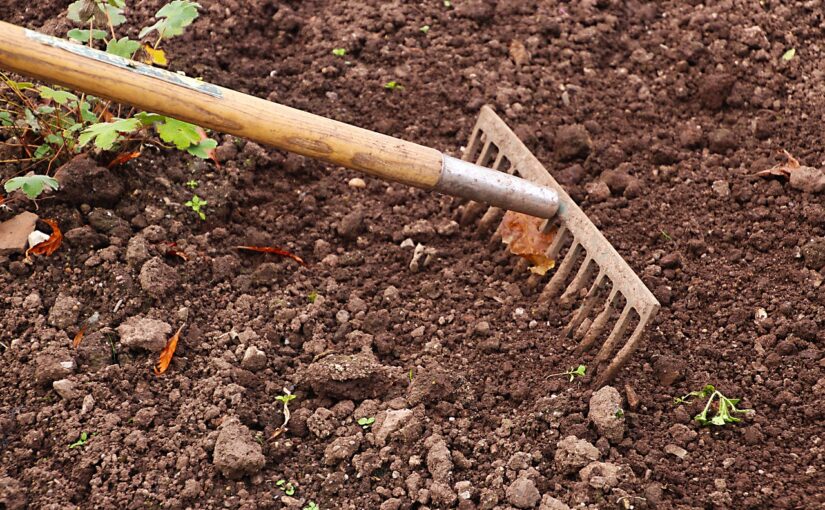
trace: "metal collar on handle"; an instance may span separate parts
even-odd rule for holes
[[[441,192],[489,204],[503,209],[515,211],[541,218],[552,218],[559,208],[559,199],[556,191],[549,187],[539,185],[525,179],[470,163],[447,155],[443,155],[443,165],[440,179],[434,189]]]

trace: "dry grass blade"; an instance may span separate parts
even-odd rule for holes
[[[787,159],[786,162],[756,173],[755,175],[766,177],[772,176],[789,178],[792,173],[798,170],[801,166],[798,160],[793,157],[787,150],[782,150]]]
[[[30,254],[50,256],[62,245],[63,236],[56,221],[51,219],[44,219],[42,220],[52,228],[52,233],[48,239],[32,247],[28,248],[25,254],[26,260],[30,262]]]
[[[108,169],[111,169],[115,167],[123,164],[133,159],[138,158],[141,154],[141,152],[136,151],[134,152],[128,152],[122,153],[115,157],[107,166]]]
[[[306,265],[305,261],[301,258],[287,251],[278,248],[270,247],[244,246],[237,246],[237,248],[241,250],[252,251],[263,253],[268,253],[290,258],[302,265]]]
[[[545,220],[535,217],[511,211],[508,211],[504,216],[501,223],[502,242],[508,245],[509,251],[526,259],[532,264],[531,272],[542,275],[554,267],[555,261],[545,255],[556,233],[556,227],[546,233],[542,230]]]
[[[178,343],[180,334],[185,325],[182,325],[168,341],[166,345],[160,354],[158,363],[154,368],[154,373],[157,375],[161,375],[168,369],[173,357]]]

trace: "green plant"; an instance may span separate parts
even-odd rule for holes
[[[561,373],[551,374],[550,377],[561,376],[569,376],[571,382],[577,377],[583,377],[586,372],[586,366],[581,364],[576,367],[571,367],[571,369],[565,372]]]
[[[443,0],[443,3],[444,7],[448,8],[452,7],[452,3],[451,0]]]
[[[276,486],[280,488],[287,496],[291,496],[295,494],[295,487],[292,483],[287,481],[284,479],[280,479],[276,481]]]
[[[710,425],[723,426],[728,423],[736,423],[742,420],[732,415],[738,413],[745,414],[755,412],[751,409],[738,409],[736,406],[742,399],[730,399],[725,396],[712,385],[708,384],[700,390],[690,392],[682,397],[678,397],[673,400],[676,405],[691,403],[691,398],[708,398],[707,402],[702,411],[693,418],[703,426]],[[712,409],[712,403],[717,402],[714,415],[709,419],[708,414]]]
[[[363,428],[365,430],[369,429],[374,423],[376,418],[372,417],[362,417],[357,420],[357,424]]]
[[[4,185],[4,189],[8,194],[20,188],[26,196],[32,200],[36,199],[42,193],[45,188],[49,188],[56,191],[60,186],[57,180],[51,177],[44,175],[31,175],[11,178]]]
[[[77,448],[83,446],[87,443],[90,438],[90,434],[86,432],[81,432],[79,439],[73,443],[69,445],[69,449],[72,449]]]
[[[316,301],[318,297],[318,295],[317,291],[314,290],[310,292],[307,297],[309,302],[314,304]]]
[[[151,138],[153,130],[164,141],[199,158],[208,159],[217,142],[208,138],[203,130],[197,126],[160,115],[127,111],[123,116],[121,108],[112,106],[110,102],[93,96],[26,82],[15,81],[0,72],[0,132],[8,145],[15,149],[20,157],[2,162],[47,163],[46,171],[79,153],[92,150],[107,151],[131,151]],[[81,27],[68,30],[67,38],[119,57],[142,60],[147,63],[164,64],[167,58],[159,46],[161,41],[181,34],[198,16],[199,4],[186,0],[175,0],[163,6],[156,14],[157,22],[140,30],[139,39],[153,37],[153,44],[118,36],[116,29],[126,22],[126,0],[78,0],[69,5],[67,17]]]
[[[184,185],[193,190],[199,186],[199,184],[197,180],[188,180]]]
[[[283,406],[283,410],[284,420],[283,424],[274,432],[273,438],[277,437],[287,429],[287,426],[290,420],[291,414],[288,406],[290,402],[296,398],[296,395],[293,394],[286,388],[283,389],[284,394],[275,397],[277,401],[281,402]]]
[[[783,61],[790,61],[794,58],[796,54],[796,48],[792,48],[783,53],[782,57],[781,57]]]
[[[320,510],[320,508],[315,502],[311,501],[310,501],[307,506],[304,507],[303,510]]]
[[[422,33],[426,34],[428,33],[431,27],[428,25],[424,25],[419,29]]]
[[[624,416],[624,412],[622,409],[618,409],[615,413],[615,417],[618,419],[622,419]]]
[[[202,211],[203,207],[207,205],[208,201],[202,199],[196,195],[193,195],[192,199],[191,199],[184,204],[192,209],[202,220],[206,220],[206,214]]]
[[[404,87],[396,81],[394,80],[388,82],[384,84],[383,88],[390,90],[403,89]]]
[[[346,55],[347,51],[345,48],[336,48],[332,50],[332,54],[338,57],[342,57]]]

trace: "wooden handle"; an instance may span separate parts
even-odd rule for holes
[[[73,89],[186,121],[218,131],[233,134],[284,150],[364,172],[381,178],[427,189],[433,189],[439,181],[442,168],[442,154],[437,150],[332,120],[231,90],[194,80],[67,41],[48,36],[0,21],[0,67]]]

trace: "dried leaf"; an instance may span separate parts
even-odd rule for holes
[[[106,167],[110,169],[123,164],[133,159],[137,158],[142,154],[138,151],[133,152],[128,152],[122,153],[115,157]]]
[[[243,250],[259,252],[264,253],[269,253],[281,256],[290,258],[302,265],[306,265],[305,261],[301,258],[289,252],[278,248],[270,247],[244,246],[237,246],[238,249]]]
[[[188,262],[189,258],[187,254],[181,250],[178,249],[176,243],[172,242],[173,243],[169,243],[166,252],[166,256],[176,256],[182,259],[183,261]]]
[[[755,175],[765,177],[775,176],[778,177],[790,178],[791,174],[799,169],[801,165],[787,150],[782,150],[788,160],[786,162],[756,173]]]
[[[548,233],[543,232],[542,227],[546,220],[515,212],[508,211],[502,220],[501,227],[502,242],[508,245],[510,252],[526,259],[532,264],[531,272],[543,275],[555,266],[555,261],[545,255],[555,235],[557,229],[555,227]]]
[[[78,348],[83,338],[87,325],[88,324],[84,323],[76,334],[73,340],[73,348],[76,349]]]
[[[56,221],[51,219],[44,219],[42,220],[52,228],[52,233],[48,239],[38,244],[27,249],[25,254],[26,260],[31,260],[29,254],[50,256],[61,246],[63,237]]]
[[[143,48],[148,57],[144,61],[144,63],[152,65],[156,65],[166,67],[168,63],[164,50],[154,48],[148,44],[144,44]]]
[[[183,324],[168,341],[166,345],[160,354],[158,363],[154,369],[154,373],[157,375],[163,374],[168,368],[174,355],[179,340],[179,336],[184,326]]]

